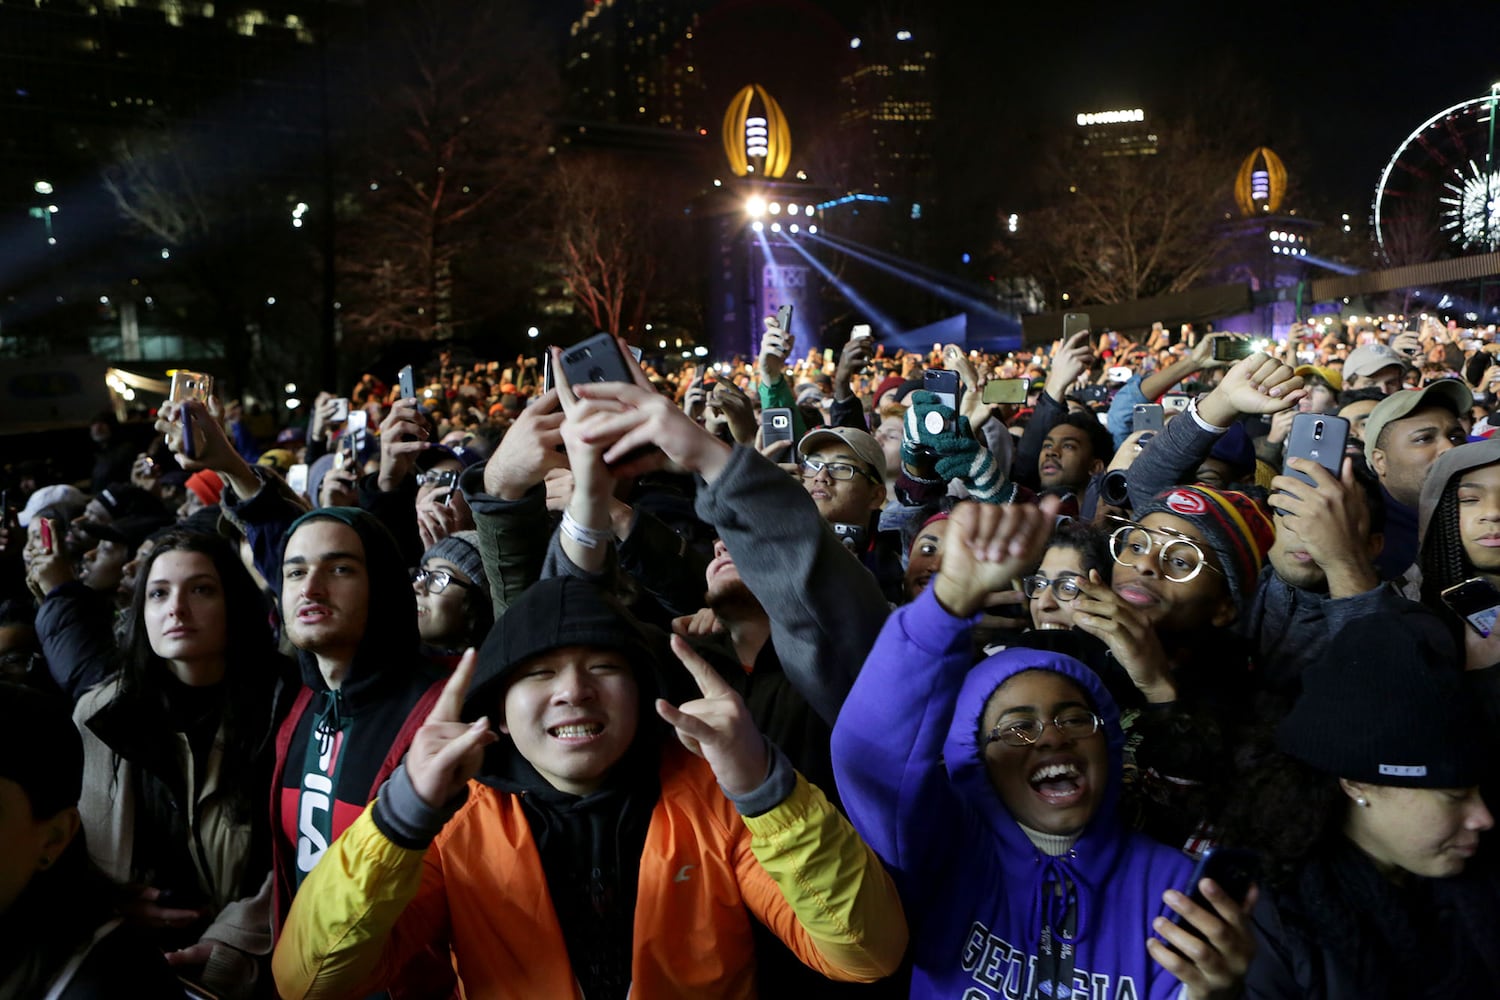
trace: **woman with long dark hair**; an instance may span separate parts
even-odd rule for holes
[[[1493,851],[1481,836],[1495,824],[1479,790],[1492,756],[1481,709],[1494,716],[1495,671],[1460,672],[1453,649],[1439,628],[1418,629],[1413,622],[1381,616],[1355,620],[1334,641],[1339,653],[1303,673],[1303,694],[1275,733],[1276,748],[1247,773],[1226,825],[1226,841],[1258,849],[1267,858],[1266,893],[1254,916],[1260,946],[1245,985],[1248,997],[1308,1000],[1500,996],[1500,880]]]
[[[289,665],[276,653],[263,598],[231,547],[219,537],[186,531],[164,533],[138,571],[118,675],[81,698],[74,715],[85,744],[85,772],[80,810],[94,858],[108,874],[138,890],[128,915],[151,930],[171,963],[221,996],[253,996],[270,943],[270,834],[267,808],[276,729]]]

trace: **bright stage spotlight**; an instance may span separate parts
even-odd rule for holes
[[[756,221],[752,223],[752,228],[754,232],[759,233],[763,231],[764,227],[764,223],[760,221]]]
[[[745,210],[747,215],[754,219],[762,218],[765,215],[767,207],[765,199],[759,195],[752,195],[745,201]]]
[[[770,214],[775,215],[779,214],[781,210],[781,206],[779,202],[772,201],[767,207]]]

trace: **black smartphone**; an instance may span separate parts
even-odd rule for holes
[[[1349,421],[1336,416],[1312,413],[1299,413],[1293,420],[1285,451],[1286,458],[1301,458],[1317,462],[1330,472],[1335,479],[1339,479],[1350,429]],[[1293,469],[1285,462],[1282,474],[1294,477],[1311,486],[1316,486],[1311,476]]]
[[[1066,313],[1063,317],[1063,337],[1064,341],[1076,334],[1090,329],[1090,314],[1072,313]]]
[[[1132,412],[1132,433],[1145,431],[1160,432],[1164,427],[1164,410],[1162,405],[1158,404],[1145,403],[1135,405]]]
[[[184,457],[191,459],[196,459],[196,443],[194,433],[194,423],[190,407],[183,401],[180,410],[180,419],[182,427],[182,438],[181,451]]]
[[[0,491],[0,528],[10,524],[14,513],[11,503],[9,490]]]
[[[924,371],[923,384],[924,390],[936,394],[944,405],[956,411],[958,403],[959,383],[959,372],[942,369],[927,369]]]
[[[606,332],[601,332],[561,352],[562,369],[572,386],[585,383],[624,382],[629,383],[633,381],[629,367],[614,337]]]
[[[1030,389],[1030,378],[1012,378],[1010,379],[993,379],[986,383],[982,391],[982,403],[994,405],[1013,404],[1017,405],[1025,403]]]
[[[1212,348],[1212,356],[1214,361],[1229,362],[1239,361],[1248,357],[1254,352],[1253,343],[1248,337],[1221,336],[1214,337]]]
[[[795,432],[792,412],[790,408],[779,407],[764,409],[761,414],[762,436],[762,448],[779,441],[793,441]],[[786,457],[790,458],[790,452]]]
[[[1260,868],[1260,858],[1255,852],[1244,849],[1217,847],[1206,850],[1200,858],[1187,886],[1180,889],[1193,902],[1211,912],[1215,912],[1212,904],[1203,895],[1199,887],[1201,881],[1206,878],[1211,879],[1237,903],[1243,903],[1258,875]],[[1170,921],[1197,936],[1202,936],[1192,924],[1175,911],[1170,914]]]
[[[412,365],[406,365],[398,372],[399,398],[404,399],[411,399],[416,397],[413,369]]]
[[[1500,615],[1500,590],[1483,578],[1471,578],[1442,591],[1440,595],[1443,602],[1481,636],[1487,638],[1495,629],[1497,619]]]

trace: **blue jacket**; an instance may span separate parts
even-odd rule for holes
[[[900,889],[912,932],[913,998],[1017,998],[1037,996],[1035,977],[1043,927],[1056,919],[1056,901],[1043,889],[1050,877],[1070,880],[1077,889],[1074,996],[1091,1000],[1164,999],[1178,994],[1181,984],[1152,960],[1145,946],[1154,917],[1169,914],[1160,898],[1165,889],[1186,887],[1193,867],[1187,856],[1124,829],[1117,816],[1124,739],[1117,708],[1097,675],[1072,658],[1036,650],[1010,649],[973,665],[970,642],[974,622],[949,615],[928,591],[891,615],[843,707],[833,733],[833,767],[852,824],[890,868]],[[1015,673],[1036,668],[1059,672],[1079,684],[1105,723],[1110,779],[1098,811],[1068,855],[1052,858],[1035,848],[989,784],[979,730],[984,707],[994,690]]]

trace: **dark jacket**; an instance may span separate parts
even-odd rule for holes
[[[88,690],[114,674],[119,666],[119,648],[113,632],[114,608],[104,595],[75,580],[54,588],[41,603],[37,613],[36,630],[51,676],[66,695],[75,703]]]

